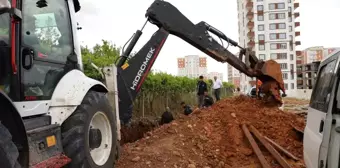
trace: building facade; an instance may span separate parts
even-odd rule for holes
[[[313,89],[313,86],[314,88],[316,82],[318,69],[320,64],[320,61],[315,61],[315,62],[304,64],[297,65],[297,88],[300,89]]]
[[[295,20],[299,17],[299,13],[294,11],[299,7],[299,3],[296,3],[292,0],[238,0],[239,40],[240,45],[244,47],[251,48],[256,54],[259,59],[266,60],[272,59],[276,61],[280,64],[287,94],[291,96],[296,88],[296,56],[302,53],[296,51],[296,46],[301,45],[301,41],[296,41],[296,37],[300,36],[300,32],[295,29],[300,26],[300,22]],[[250,82],[255,80],[248,77],[241,73],[240,80],[241,91],[247,92],[251,86]]]
[[[200,75],[207,76],[207,61],[206,57],[201,57],[197,55],[189,55],[182,58],[178,58],[177,60],[178,66],[178,76],[186,76],[190,78],[198,78]]]
[[[215,72],[212,72],[208,73],[208,79],[214,80],[214,76],[215,76],[222,81],[223,81],[223,73]]]
[[[322,46],[313,46],[315,47],[311,47],[307,48],[304,50],[302,52],[300,60],[302,60],[297,64],[309,64],[314,62],[321,61],[326,58],[334,51],[338,49],[340,49],[340,47],[336,47],[326,48]]]
[[[240,72],[236,69],[230,65],[228,63],[227,67],[228,71],[228,82],[233,84],[236,87],[240,87]]]

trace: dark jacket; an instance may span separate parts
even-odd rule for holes
[[[184,107],[184,114],[187,115],[191,114],[192,112],[192,110],[190,106],[186,105]]]
[[[198,81],[197,86],[197,95],[203,95],[205,91],[206,93],[208,91],[207,86],[207,84],[203,81]]]
[[[169,123],[173,120],[174,120],[173,116],[171,112],[165,111],[162,115],[161,119],[160,124],[161,125]]]
[[[204,99],[204,106],[207,107],[212,106],[210,105],[214,104],[214,101],[212,97],[207,95],[206,95]]]

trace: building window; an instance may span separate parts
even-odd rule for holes
[[[288,7],[288,11],[291,12],[292,12],[292,8],[290,7]]]
[[[289,22],[292,22],[292,17],[289,17]]]
[[[293,40],[293,36],[291,34],[289,37],[290,42],[291,41]]]
[[[277,16],[278,19],[285,19],[285,13],[278,13]]]
[[[264,31],[264,25],[258,25],[258,31]]]
[[[276,33],[270,33],[270,40],[275,40],[277,38]]]
[[[263,44],[259,44],[259,50],[261,51],[265,50],[265,45]]]
[[[289,26],[289,32],[292,32],[292,26]]]
[[[270,44],[270,49],[274,50],[279,49],[287,49],[287,44],[285,43],[274,43]]]
[[[259,21],[264,21],[264,16],[263,15],[259,15],[257,16],[258,20]]]
[[[258,36],[258,40],[265,40],[265,35],[263,34],[259,34]]]
[[[294,89],[294,83],[291,83],[291,89]],[[294,76],[293,74],[292,76]]]
[[[286,28],[286,24],[284,23],[272,23],[270,24],[269,25],[269,29],[272,30],[281,29],[285,29]]]
[[[294,58],[293,54],[290,54],[290,60],[294,60]]]
[[[279,23],[278,25],[278,29],[286,29],[286,24],[284,23]]]
[[[280,68],[283,69],[287,69],[287,63],[280,63]]]
[[[269,10],[282,9],[286,8],[285,7],[285,3],[270,3],[269,6]]]
[[[288,74],[286,73],[282,73],[282,78],[285,80],[289,79],[288,78]]]
[[[283,60],[287,59],[287,53],[271,53],[270,57],[272,58],[270,59],[279,60]]]
[[[257,0],[257,2],[262,2],[264,0]]]
[[[285,90],[290,90],[288,88],[288,84],[284,83],[286,84],[284,84]]]
[[[257,11],[263,11],[263,5],[257,5]]]
[[[259,59],[262,60],[266,60],[265,54],[259,54]]]
[[[291,3],[291,0],[288,0],[288,3]]]
[[[285,3],[278,3],[277,5],[277,9],[284,9],[285,7]]]
[[[281,19],[285,19],[285,13],[272,13],[270,14],[269,15],[269,19],[272,20]]]
[[[279,39],[286,39],[286,33],[279,33]]]

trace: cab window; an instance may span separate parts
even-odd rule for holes
[[[336,59],[332,61],[322,67],[321,68],[319,74],[318,72],[318,77],[317,82],[313,91],[312,97],[310,102],[311,102],[310,106],[313,108],[323,112],[327,112],[328,108],[329,100],[327,100],[327,97],[329,93],[331,93],[333,85],[332,79],[334,78],[335,72]]]
[[[73,47],[72,38],[72,34],[67,3],[67,1],[63,0],[47,0],[47,3],[43,3],[37,4],[37,0],[28,0],[24,1],[23,10],[23,21],[22,25],[23,37],[23,44],[33,49],[36,57],[40,58],[47,61],[52,61],[56,62],[65,63],[68,56],[72,53]]]

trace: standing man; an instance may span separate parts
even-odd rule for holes
[[[221,80],[219,78],[218,80],[216,76],[214,76],[213,86],[215,98],[216,98],[216,101],[219,101],[220,99],[220,91],[223,85]]]
[[[207,85],[203,80],[204,77],[203,76],[199,76],[199,80],[197,84],[197,91],[198,103],[198,107],[201,108],[202,108],[204,104],[205,92],[207,92],[208,91],[207,86]]]

